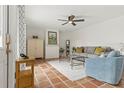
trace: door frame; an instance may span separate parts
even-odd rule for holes
[[[3,8],[4,8],[3,11],[5,18],[4,16],[3,22],[4,20],[4,25],[3,29],[5,30],[4,33],[5,34],[6,31],[9,30],[9,33],[11,37],[10,43],[11,42],[10,46],[11,52],[9,54],[8,69],[8,74],[9,72],[8,77],[8,87],[10,88],[14,88],[15,86],[15,82],[16,84],[15,79],[15,70],[16,58],[18,58],[17,51],[17,42],[18,34],[17,36],[18,30],[18,26],[19,28],[18,21],[19,21],[18,16],[19,15],[18,12],[17,5],[12,5],[8,6],[9,12],[9,16],[7,13],[7,5],[4,5]],[[3,43],[3,46],[6,47],[5,42],[5,37],[6,39],[5,35],[3,35],[4,40],[3,41],[4,45]],[[7,18],[9,19],[7,22]],[[9,24],[9,26],[6,25]],[[8,30],[7,28],[8,26]],[[4,49],[3,51],[5,51]],[[7,88],[7,85],[6,86]]]
[[[17,27],[18,29],[17,22],[18,18],[17,17],[17,6],[15,5],[10,5],[12,6],[6,5],[1,6],[3,7],[3,17],[4,15],[3,22],[3,46],[5,50],[2,50],[6,52],[6,42],[5,44],[6,40],[5,40],[6,38],[5,33],[6,35],[7,31],[9,31],[9,35],[11,36],[10,42],[10,46],[9,46],[11,50],[10,54],[9,52],[8,60],[6,60],[7,64],[6,62],[7,67],[5,68],[7,73],[8,73],[6,77],[7,77],[6,80],[6,84],[4,84],[4,87],[14,88],[15,86],[15,63],[17,56]],[[4,58],[7,59],[7,58],[8,57]],[[4,56],[6,55],[5,53]]]
[[[8,81],[9,79],[8,87],[13,88],[15,87],[15,82],[16,84],[15,79],[15,68],[16,58],[18,57],[17,54],[17,35],[18,31],[17,33],[18,26],[17,22],[18,24],[18,16],[17,9],[17,5],[10,5],[9,8],[9,33],[11,37],[11,42],[10,47],[11,51],[9,57],[9,65],[8,63],[9,67],[8,71],[9,69],[9,74],[8,79],[9,77]]]

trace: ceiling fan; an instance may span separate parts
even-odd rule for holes
[[[72,24],[74,26],[76,26],[75,22],[84,22],[86,20],[82,19],[75,19],[75,15],[71,15],[67,17],[69,18],[66,20],[62,19],[58,19],[58,21],[67,21],[61,25],[64,25],[69,23]]]

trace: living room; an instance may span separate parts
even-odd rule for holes
[[[7,6],[1,5],[0,8],[2,16],[0,16],[1,24],[2,22],[0,33],[0,57],[1,55],[0,64],[0,78],[1,82],[0,87],[10,87],[33,88],[31,87],[40,88],[123,88],[124,86],[123,64],[124,64],[123,58],[124,52],[123,26],[124,16],[124,6],[120,5],[17,5]]]
[[[123,83],[119,83],[120,79],[111,85],[111,81],[108,83],[104,83],[108,81],[103,81],[96,78],[87,77],[84,72],[85,64],[80,65],[78,64],[82,63],[82,59],[80,63],[80,60],[73,60],[73,54],[77,54],[79,58],[82,54],[79,49],[79,53],[75,53],[77,48],[84,47],[97,47],[95,48],[103,47],[107,47],[111,48],[111,51],[120,51],[122,56],[123,52],[123,48],[124,44],[123,39],[123,22],[124,18],[123,16],[124,12],[123,10],[123,6],[94,6],[90,5],[84,6],[79,5],[75,6],[72,5],[68,6],[26,6],[25,9],[26,17],[27,39],[29,39],[33,37],[33,35],[36,36],[44,41],[44,56],[46,64],[43,59],[40,69],[39,66],[35,69],[36,73],[40,71],[42,72],[43,76],[42,78],[38,73],[38,75],[36,74],[36,76],[37,80],[35,81],[36,85],[36,87],[63,87],[61,88],[68,87],[89,87],[87,88],[96,87],[123,87]],[[56,32],[57,42],[56,44],[50,45],[49,42],[49,32]],[[75,16],[74,20],[84,19],[84,21],[82,22],[75,22],[76,26],[72,25],[74,24],[67,23],[62,20],[66,20],[69,19],[69,16]],[[69,41],[69,54],[67,54],[67,48],[66,41]],[[63,51],[61,55],[59,53],[59,49],[62,47]],[[78,74],[74,74],[76,69],[78,69]],[[120,73],[121,77],[121,79],[123,78],[121,74],[123,73]],[[102,55],[101,56],[103,56],[103,51],[101,51]],[[75,62],[74,63],[69,61],[71,60]],[[42,11],[40,14],[38,10]],[[62,56],[61,57],[58,61],[59,56]],[[39,63],[40,62],[38,59],[38,65]],[[51,16],[46,16],[46,15],[50,15]],[[76,61],[76,66],[75,67],[75,63]],[[100,54],[98,55],[100,58]],[[85,61],[86,57],[83,61]],[[75,48],[75,50],[72,49]]]

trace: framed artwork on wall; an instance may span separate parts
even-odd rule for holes
[[[57,32],[49,31],[48,32],[48,45],[57,45]]]

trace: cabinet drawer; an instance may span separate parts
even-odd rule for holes
[[[19,79],[19,87],[22,88],[28,87],[32,86],[33,82],[32,78],[31,77],[29,78],[25,78]]]

